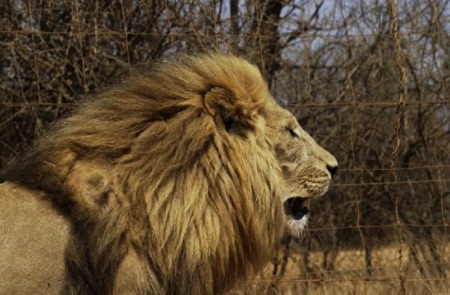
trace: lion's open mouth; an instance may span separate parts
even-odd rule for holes
[[[306,218],[309,214],[309,210],[305,203],[307,203],[305,198],[297,197],[293,197],[288,199],[284,202],[285,211],[287,215],[291,216],[294,220],[299,220],[306,216]]]

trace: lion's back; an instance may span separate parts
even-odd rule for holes
[[[39,198],[34,192],[23,188],[15,184],[6,182],[0,185],[0,294],[58,294],[63,283],[64,275],[64,252],[69,236],[69,227],[67,222],[47,203]]]

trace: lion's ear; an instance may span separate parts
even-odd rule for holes
[[[204,95],[204,101],[205,107],[212,117],[216,118],[219,116],[226,130],[229,131],[234,127],[237,119],[236,116],[237,115],[236,104],[237,99],[235,95],[230,91],[221,87],[214,87]]]

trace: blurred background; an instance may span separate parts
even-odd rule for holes
[[[384,1],[218,0],[157,1],[121,0],[1,0],[0,5],[0,169],[45,131],[46,127],[96,91],[115,82],[128,72],[129,66],[172,57],[177,53],[195,53],[211,50],[233,53],[248,58],[259,66],[277,100],[296,115],[301,125],[323,146],[335,155],[341,165],[327,196],[313,202],[310,228],[301,239],[284,238],[270,265],[255,279],[243,282],[234,292],[240,294],[268,293],[291,294],[450,294],[450,0],[388,0]]]

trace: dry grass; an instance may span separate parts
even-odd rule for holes
[[[364,251],[356,250],[342,250],[338,252],[335,262],[335,271],[327,271],[320,268],[324,261],[323,252],[315,252],[310,254],[308,263],[316,265],[318,270],[314,272],[303,272],[304,264],[304,256],[298,253],[291,254],[288,260],[285,275],[276,277],[272,275],[273,265],[268,266],[262,274],[253,280],[246,282],[229,294],[315,294],[319,295],[346,294],[365,294],[372,295],[401,293],[399,274],[399,249],[396,245],[373,250],[372,256],[372,276],[366,275],[365,258]],[[421,274],[417,267],[412,260],[409,252],[405,250],[402,262],[406,269],[404,281],[407,294],[450,294],[450,280],[439,277],[431,264],[425,270],[425,274]],[[447,279],[450,275],[450,247],[445,247],[443,255]]]

